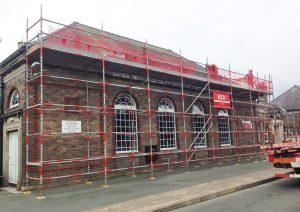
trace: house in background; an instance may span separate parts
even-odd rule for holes
[[[275,143],[279,143],[283,141],[285,142],[292,141],[298,141],[299,132],[300,128],[300,86],[294,84],[294,86],[276,98],[270,103],[278,109],[273,113],[275,119],[273,122],[273,126],[275,139]]]

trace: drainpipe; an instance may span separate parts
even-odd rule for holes
[[[4,119],[0,118],[0,168],[0,185],[2,185],[3,181],[3,120]],[[3,78],[1,74],[0,79],[0,116],[4,115],[3,114],[4,95],[4,87]]]

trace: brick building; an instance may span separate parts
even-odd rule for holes
[[[277,118],[273,122],[273,127],[275,139],[275,143],[287,142],[292,141],[298,141],[298,136],[300,132],[300,86],[295,85],[280,95],[271,102],[275,107],[274,118]]]
[[[2,167],[3,185],[16,184],[18,189],[25,189],[41,185],[50,185],[65,184],[100,178],[107,182],[108,177],[123,174],[134,174],[142,172],[149,172],[153,178],[156,171],[171,169],[181,165],[188,167],[192,163],[200,164],[247,158],[261,155],[260,145],[264,142],[263,138],[266,132],[266,123],[271,120],[269,114],[260,111],[267,111],[268,105],[257,100],[267,98],[272,92],[272,82],[253,76],[252,71],[246,75],[223,69],[216,66],[194,62],[170,50],[134,40],[77,23],[66,26],[41,18],[37,23],[52,24],[48,31],[41,27],[37,36],[30,37],[30,31],[40,25],[36,24],[27,30],[28,41],[1,63],[1,104],[3,143]]]

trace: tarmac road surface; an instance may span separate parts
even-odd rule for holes
[[[299,212],[300,210],[300,179],[283,179],[272,182],[248,189],[237,192],[223,196],[210,200],[175,210],[173,212],[197,212],[201,211],[218,212],[222,211],[223,212],[266,212],[281,212],[285,211],[288,212],[292,211]]]

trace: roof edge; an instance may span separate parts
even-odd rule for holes
[[[14,59],[19,56],[24,52],[25,52],[26,49],[25,46],[23,46],[21,47],[16,50],[3,60],[0,64],[0,69],[1,69],[11,62]]]
[[[300,87],[300,86],[296,85],[293,85],[293,86],[289,88],[289,89],[282,93],[277,97],[273,100],[272,99],[271,104],[273,102],[274,104],[274,102],[285,94],[289,92],[291,90],[296,87]]]

